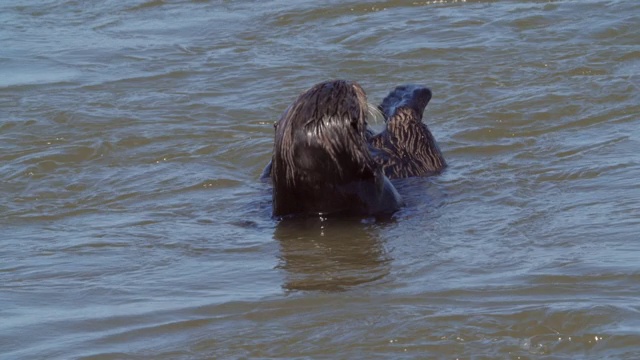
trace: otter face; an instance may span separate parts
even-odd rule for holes
[[[414,113],[421,120],[422,115],[432,96],[431,90],[425,87],[418,85],[403,85],[395,88],[383,101],[379,107],[388,121],[391,118],[397,113],[406,113],[404,114]]]
[[[271,175],[274,187],[273,200],[274,215],[278,216],[296,213],[310,214],[340,212],[361,213],[367,214],[380,211],[380,198],[382,193],[386,191],[385,178],[380,167],[371,156],[367,142],[366,121],[368,107],[365,93],[358,83],[339,80],[320,83],[300,95],[285,112],[276,127],[273,161]]]

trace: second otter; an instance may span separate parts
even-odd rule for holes
[[[380,133],[369,137],[370,145],[377,150],[376,159],[383,167],[387,176],[392,179],[419,176],[427,176],[439,173],[445,169],[447,165],[434,137],[425,123],[422,122],[423,113],[432,96],[431,92],[428,88],[417,85],[405,85],[397,87],[387,95],[379,107],[385,118],[386,128]]]

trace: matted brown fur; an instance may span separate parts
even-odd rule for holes
[[[431,98],[432,94],[428,88],[418,85],[404,85],[397,87],[387,95],[379,107],[385,117],[386,127],[381,133],[370,137],[369,142],[373,148],[377,150],[375,159],[383,166],[386,175],[392,179],[420,176],[427,176],[440,173],[447,165],[434,137],[423,120],[423,113]]]
[[[365,92],[357,83],[340,80],[319,83],[300,95],[285,112],[277,124],[271,173],[273,185],[273,216],[282,216],[292,214],[322,214],[343,213],[368,215],[396,211],[401,205],[400,197],[384,174],[381,165],[372,157],[367,140],[367,100]]]

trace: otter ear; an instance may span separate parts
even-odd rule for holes
[[[421,116],[423,113],[432,96],[431,90],[421,85],[403,85],[397,87],[387,95],[379,106],[379,108],[383,113],[386,120],[391,118],[402,108],[408,108],[414,111]]]

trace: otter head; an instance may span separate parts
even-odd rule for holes
[[[421,120],[424,111],[432,96],[431,90],[425,87],[418,85],[403,85],[395,88],[383,101],[379,108],[387,121],[400,114],[402,119],[415,120],[413,119]]]
[[[277,124],[271,175],[274,188],[273,195],[273,208],[275,217],[298,213],[309,214],[346,213],[371,214],[390,208],[381,199],[388,197],[390,184],[371,155],[366,136],[368,104],[364,90],[355,82],[337,80],[320,83],[301,94],[285,112]],[[398,209],[395,203],[393,210]]]

